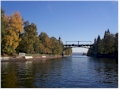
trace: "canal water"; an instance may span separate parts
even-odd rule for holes
[[[115,60],[102,58],[101,59],[84,56],[83,56],[79,54],[73,54],[72,56],[64,58],[59,59],[45,60],[38,60],[22,62],[1,62],[1,87],[4,88],[47,88],[118,88],[118,64],[116,64]]]

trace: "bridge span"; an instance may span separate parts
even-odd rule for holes
[[[91,44],[91,42],[92,41],[66,41],[66,44],[63,44],[64,48],[62,54],[62,56],[64,56],[64,52],[66,49],[78,47],[87,48],[89,48],[95,44]],[[78,42],[78,44],[67,44],[67,42]],[[89,44],[83,44],[83,42],[90,42]],[[79,43],[82,42],[82,44]]]
[[[62,45],[65,47],[72,47],[70,48],[75,47],[86,47],[93,46],[93,44],[91,44],[91,41],[66,41],[66,44]],[[78,44],[67,44],[67,42],[78,42]],[[80,44],[80,42],[90,42],[90,44]]]
[[[71,47],[76,47],[89,46],[93,46],[93,44],[65,44],[62,46]]]

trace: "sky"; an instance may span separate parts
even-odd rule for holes
[[[118,2],[116,1],[2,1],[1,4],[2,8],[5,10],[6,14],[6,15],[10,15],[16,11],[19,11],[21,15],[21,16],[26,22],[28,20],[31,24],[32,22],[35,23],[37,25],[37,29],[38,35],[42,32],[46,32],[50,38],[51,37],[54,36],[54,37],[59,38],[59,35],[61,38],[63,43],[66,44],[66,40],[67,41],[92,41],[93,44],[94,40],[94,39],[98,37],[99,34],[101,38],[103,38],[105,30],[109,29],[111,33],[115,34],[116,33],[118,32]],[[72,48],[73,52],[87,52],[88,49],[84,48]],[[69,44],[77,44],[77,42],[67,42]],[[82,44],[86,44],[86,43],[90,44],[90,42],[79,42]]]

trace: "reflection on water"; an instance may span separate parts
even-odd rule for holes
[[[10,87],[16,88],[14,87],[23,88],[56,88],[54,87],[61,88],[117,88],[118,86],[118,64],[116,64],[115,60],[111,59],[103,59],[93,58],[85,56],[74,55],[66,58],[47,60],[38,60],[22,62],[2,62],[1,65],[1,86],[2,88],[7,87],[11,88]]]
[[[116,85],[117,87],[118,81],[118,64],[116,64],[116,61],[112,59],[103,58],[99,59],[92,59],[92,58],[88,61],[92,63],[91,64],[93,65],[89,66],[91,70],[93,70],[96,75],[97,79],[96,77],[96,82],[97,82],[103,85],[103,86],[108,85],[105,87],[112,87],[110,86],[115,87],[114,85]]]

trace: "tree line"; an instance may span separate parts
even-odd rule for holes
[[[28,21],[23,21],[23,20],[19,12],[14,12],[12,15],[8,16],[6,14],[4,10],[2,8],[1,10],[1,52],[2,56],[4,54],[12,55],[20,53],[18,52],[23,52],[29,54],[45,54],[60,55],[62,54],[64,47],[60,37],[57,39],[54,37],[49,37],[46,32],[41,32],[38,36],[37,27],[35,23],[31,23]],[[72,54],[72,49],[70,48],[66,50],[65,49],[65,54],[68,55]]]
[[[90,47],[87,54],[88,56],[101,57],[113,57],[118,58],[118,33],[114,34],[110,33],[109,29],[105,31],[104,36],[101,40],[100,35],[98,35],[97,40],[95,37],[94,42],[93,46]]]

